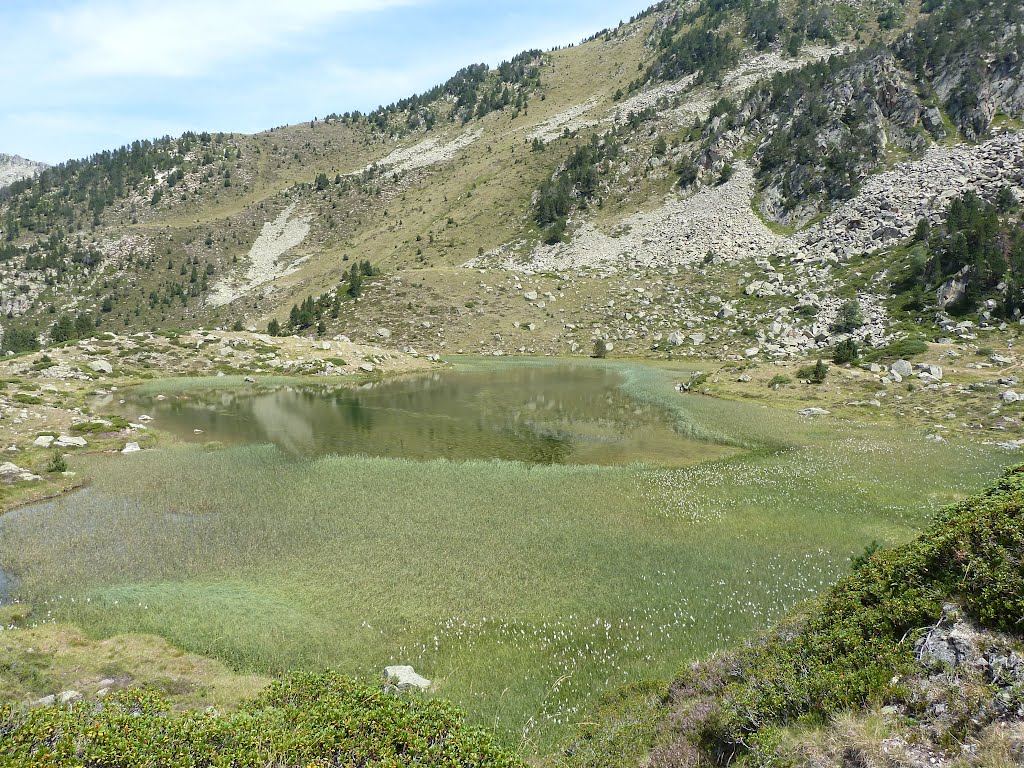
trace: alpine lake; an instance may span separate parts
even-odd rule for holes
[[[668,679],[686,662],[749,637],[849,572],[850,559],[874,541],[890,546],[912,539],[942,507],[978,490],[1010,461],[997,447],[929,440],[898,425],[804,416],[763,405],[680,394],[674,387],[690,373],[680,364],[463,359],[447,370],[356,385],[327,380],[318,384],[220,379],[154,381],[98,403],[96,409],[135,420],[146,413],[160,448],[126,456],[86,456],[74,465],[92,479],[87,489],[7,515],[0,540],[0,565],[14,579],[6,588],[97,637],[138,631],[160,635],[187,651],[220,658],[239,670],[275,673],[293,669],[331,669],[375,679],[386,664],[411,664],[434,683],[429,695],[450,699],[518,748],[542,752],[562,740],[604,690],[642,679]]]

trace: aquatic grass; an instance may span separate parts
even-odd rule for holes
[[[437,692],[463,704],[480,721],[543,746],[579,716],[590,697],[603,688],[644,676],[669,677],[679,662],[735,641],[836,580],[853,554],[874,538],[890,543],[907,539],[924,518],[931,498],[970,484],[970,471],[983,472],[984,456],[950,466],[945,454],[940,479],[893,487],[886,505],[829,490],[822,477],[797,471],[800,462],[823,460],[823,455],[792,455],[792,466],[780,466],[770,457],[729,460],[686,470],[535,466],[501,462],[419,462],[351,457],[296,462],[268,446],[198,453],[195,448],[154,452],[95,468],[96,484],[86,492],[18,515],[6,523],[0,561],[23,577],[23,590],[58,617],[78,622],[95,633],[154,632],[192,651],[219,657],[242,669],[268,672],[335,667],[354,674],[375,675],[388,662],[410,662],[438,681]],[[880,452],[867,470],[876,472],[893,458]]]

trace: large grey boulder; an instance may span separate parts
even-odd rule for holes
[[[0,463],[0,482],[7,483],[40,481],[41,477],[30,472],[10,462]]]
[[[936,140],[941,140],[946,137],[946,132],[941,113],[936,107],[930,107],[923,111],[921,116],[923,125],[928,132],[931,133]]]
[[[913,366],[909,361],[900,359],[893,363],[891,367],[892,371],[900,376],[901,379],[911,377],[913,374]]]
[[[72,447],[87,447],[87,442],[84,438],[76,436],[60,435],[54,444],[57,447],[65,448]]]
[[[384,677],[390,684],[395,686],[400,691],[406,691],[411,689],[426,690],[430,688],[432,681],[416,673],[413,667],[409,665],[393,665],[385,668],[384,673]]]
[[[937,292],[937,303],[940,309],[944,309],[949,306],[955,304],[964,298],[969,284],[969,267],[965,267],[940,286]]]
[[[113,373],[113,366],[109,361],[102,359],[97,359],[90,361],[89,366],[92,370],[98,373],[108,374],[108,375]]]
[[[685,336],[682,332],[677,330],[670,334],[667,340],[669,345],[676,347],[681,346],[685,340]]]
[[[812,417],[815,416],[819,416],[830,415],[831,412],[825,409],[819,408],[806,408],[808,409],[803,409],[797,412],[799,415]]]

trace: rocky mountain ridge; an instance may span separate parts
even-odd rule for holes
[[[29,160],[18,155],[12,155],[0,153],[0,190],[16,182],[34,176],[47,167],[46,164]]]

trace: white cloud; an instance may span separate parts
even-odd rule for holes
[[[63,10],[44,13],[41,20],[46,31],[36,43],[53,47],[50,74],[56,78],[75,78],[131,76],[182,78],[208,74],[219,65],[238,59],[249,59],[291,47],[304,35],[351,15],[385,10],[396,7],[420,4],[425,0],[305,0],[286,2],[275,0],[177,0],[167,3],[145,2],[141,0],[105,0],[101,2],[82,2]]]

